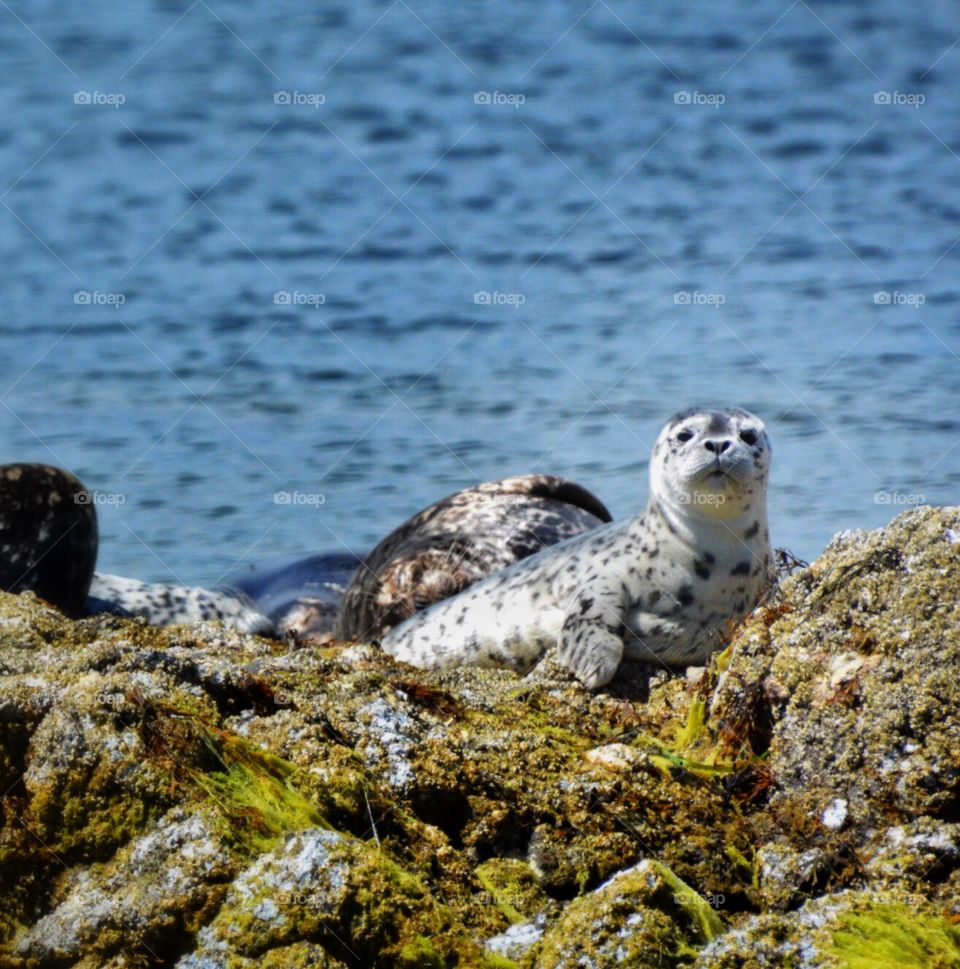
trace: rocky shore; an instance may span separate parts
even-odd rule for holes
[[[375,967],[877,967],[960,966],[960,508],[911,509],[877,532],[842,532],[810,567],[795,572],[739,627],[699,682],[650,667],[624,666],[611,688],[591,695],[549,660],[526,678],[504,671],[469,669],[433,674],[402,666],[369,644],[275,643],[210,624],[160,629],[110,616],[71,621],[30,594],[0,596],[0,963],[9,967],[240,969]]]

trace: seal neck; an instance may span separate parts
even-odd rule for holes
[[[677,541],[687,548],[695,550],[707,545],[720,546],[731,542],[744,543],[743,535],[752,523],[759,520],[762,526],[757,535],[757,542],[761,541],[766,532],[766,507],[762,497],[757,496],[750,508],[737,517],[720,519],[698,514],[686,507],[679,507],[666,503],[651,495],[643,517],[649,520],[652,516],[659,518]]]

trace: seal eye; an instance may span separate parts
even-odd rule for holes
[[[742,430],[739,435],[741,440],[748,445],[751,446],[757,443],[758,435],[756,431],[751,429]]]
[[[685,443],[693,438],[693,432],[689,430],[682,430],[677,436],[676,440],[681,443]]]

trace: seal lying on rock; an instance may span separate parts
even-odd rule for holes
[[[608,510],[593,494],[570,480],[549,475],[527,474],[482,484],[452,494],[414,515],[379,543],[356,570],[341,603],[334,628],[335,638],[359,640],[377,638],[425,607],[460,592],[480,580],[545,548],[613,520]]]
[[[0,588],[13,593],[30,590],[74,618],[104,612],[142,616],[155,625],[215,618],[246,632],[272,634],[274,625],[241,590],[213,590],[161,583],[152,583],[94,572],[98,551],[97,515],[92,493],[73,475],[61,469],[40,464],[18,463],[0,466]]]
[[[544,475],[523,475],[464,489],[422,510],[390,534],[364,560],[350,554],[316,555],[277,565],[235,570],[224,586],[209,590],[95,574],[87,607],[92,612],[109,611],[141,616],[156,625],[216,618],[243,631],[271,635],[316,636],[331,631],[340,639],[377,638],[410,615],[545,547],[612,520],[604,505],[585,489],[566,479]]]
[[[381,635],[413,613],[538,550],[610,520],[609,512],[592,494],[570,481],[546,475],[525,475],[468,488],[423,509],[384,539],[364,561],[352,554],[322,554],[266,566],[253,565],[235,570],[221,587],[211,589],[166,583],[154,583],[94,572],[97,553],[97,520],[92,496],[72,474],[42,465],[18,464],[0,467],[0,587],[14,592],[29,589],[73,615],[108,613],[142,617],[154,626],[216,619],[247,633],[308,636],[330,632],[336,618],[341,638],[369,638]]]
[[[346,587],[360,560],[360,556],[346,552],[321,554],[274,563],[244,565],[227,576],[224,583],[227,587],[247,595],[270,620],[280,635],[292,634],[298,637],[322,635],[331,632]]]
[[[480,665],[527,669],[552,646],[558,646],[558,658],[590,689],[609,683],[624,655],[674,665],[701,664],[720,643],[725,624],[748,613],[774,576],[766,513],[766,489],[772,451],[762,421],[746,411],[692,409],[672,417],[660,432],[650,459],[650,497],[645,512],[630,520],[606,525],[553,546],[482,581],[460,595],[430,607],[393,629],[382,641],[383,649],[397,658],[423,668]]]
[[[358,556],[340,554],[312,556],[277,565],[236,570],[223,586],[211,590],[145,582],[96,573],[87,606],[90,612],[109,611],[141,616],[156,625],[216,618],[241,630],[266,635],[313,636],[332,631],[337,639],[369,639],[379,637],[412,614],[539,550],[612,520],[608,510],[589,491],[563,478],[544,475],[523,475],[464,489],[419,512],[384,539],[358,566]]]
[[[0,465],[0,588],[13,593],[30,590],[74,617],[82,615],[96,560],[98,541],[97,519],[90,492],[70,473],[48,465],[23,463]]]

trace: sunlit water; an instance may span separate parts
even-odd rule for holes
[[[4,307],[0,327],[5,460],[39,460],[69,467],[100,493],[101,569],[150,578],[212,583],[238,562],[369,546],[419,507],[466,484],[533,469],[568,475],[593,490],[621,518],[645,502],[648,450],[670,412],[698,401],[743,404],[768,421],[776,453],[770,500],[774,542],[811,558],[839,528],[878,526],[911,502],[955,503],[960,495],[959,106],[960,8],[893,3],[737,4],[367,2],[84,4],[54,3],[15,3],[1,12],[0,214]]]

